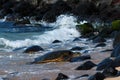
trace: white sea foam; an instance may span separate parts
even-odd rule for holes
[[[21,47],[33,45],[36,45],[45,44],[43,43],[48,44],[55,40],[59,40],[64,41],[68,40],[73,39],[76,37],[79,37],[79,33],[76,29],[75,27],[77,23],[76,20],[76,18],[72,16],[66,15],[62,15],[58,17],[56,22],[52,23],[42,23],[42,25],[47,25],[55,27],[55,29],[51,31],[46,31],[44,34],[40,35],[42,34],[32,36],[32,37],[24,39],[25,40],[11,40],[3,38],[0,38],[0,45],[4,45],[6,47],[16,48]]]
[[[0,22],[4,22],[6,19],[6,17],[2,19],[0,19]]]

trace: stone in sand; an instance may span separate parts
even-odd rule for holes
[[[56,79],[54,80],[65,80],[70,78],[66,75],[62,73],[59,73]]]
[[[95,70],[102,70],[109,66],[113,63],[113,60],[109,58],[107,58],[102,61],[97,65],[97,69]]]
[[[35,45],[30,47],[29,47],[23,52],[26,53],[31,53],[41,51],[45,50],[39,46]]]
[[[120,67],[120,56],[119,56],[114,59],[116,60],[114,60],[112,65],[115,67]]]
[[[104,80],[105,78],[104,74],[103,74],[99,72],[98,72],[94,75],[89,77],[88,80]]]
[[[105,47],[107,45],[104,43],[100,43],[95,46],[96,47]]]
[[[120,54],[120,43],[118,43],[114,48],[112,54],[111,52],[111,57],[118,57]]]
[[[96,66],[96,64],[92,63],[94,62],[88,61],[84,63],[75,69],[76,70],[89,70]]]
[[[113,44],[114,49],[116,45],[120,43],[120,32],[116,32],[115,37],[113,43]]]
[[[115,68],[116,67],[106,67],[108,68],[104,69],[103,74],[107,77],[112,77],[116,76],[118,72]]]
[[[69,50],[83,50],[85,48],[83,47],[75,46],[77,47],[73,47],[72,49]]]
[[[51,43],[61,43],[61,41],[59,40],[55,40]]]
[[[107,41],[103,38],[99,36],[97,37],[94,39],[93,38],[93,43],[99,43]]]

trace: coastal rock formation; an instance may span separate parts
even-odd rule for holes
[[[75,69],[76,70],[89,70],[96,66],[96,64],[92,63],[94,62],[88,61],[84,63]]]
[[[111,57],[118,57],[120,55],[119,51],[120,53],[120,43],[118,43],[114,48],[111,54]]]
[[[107,68],[103,70],[103,73],[105,77],[112,77],[116,76],[118,72],[115,68],[116,67],[105,67]]]
[[[26,53],[31,53],[41,51],[45,50],[39,46],[35,45],[30,47],[29,47],[23,52]]]
[[[113,60],[109,58],[107,58],[102,61],[97,65],[97,69],[95,70],[102,70],[107,68],[105,67],[111,66],[111,65],[113,62]]]
[[[57,19],[55,18],[61,14],[72,14],[76,16],[80,20],[82,20],[95,21],[97,18],[104,21],[110,21],[115,20],[120,18],[120,6],[119,8],[120,1],[118,0],[97,0],[99,1],[95,0],[13,0],[1,0],[0,3],[0,17],[3,18],[7,15],[17,15],[21,16],[21,18],[28,16],[31,17],[35,17],[35,20],[42,20],[49,22],[53,22]]]
[[[62,73],[59,73],[56,79],[54,80],[65,80],[70,78],[66,75]]]
[[[88,80],[104,80],[105,78],[104,74],[103,74],[99,72],[98,72],[92,76],[89,77]]]

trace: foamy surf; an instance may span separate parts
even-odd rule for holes
[[[6,37],[0,37],[0,43],[1,41],[0,45],[3,46],[5,47],[3,48],[8,48],[8,47],[12,49],[22,47],[34,45],[49,44],[53,42],[54,40],[58,40],[63,41],[72,40],[76,37],[79,37],[80,35],[78,31],[77,31],[75,27],[77,23],[77,21],[75,17],[70,15],[61,15],[57,18],[56,22],[52,23],[41,22],[42,25],[45,26],[49,26],[54,28],[53,30],[47,31],[44,32],[40,34],[40,33],[35,34],[31,32],[29,36],[28,36],[27,32],[25,35],[25,32],[23,36],[22,34],[21,36],[16,33],[11,34],[13,37],[14,35],[17,36],[17,35],[22,38],[24,39],[13,38],[15,39],[13,40]]]

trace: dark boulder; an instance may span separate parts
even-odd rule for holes
[[[94,62],[88,61],[84,63],[75,69],[76,70],[89,70],[96,66],[96,64],[92,63]]]
[[[2,9],[2,5],[6,3],[8,0],[0,0],[0,9]]]
[[[114,48],[112,54],[111,52],[111,57],[118,57],[120,54],[120,43],[116,44],[116,46]]]
[[[96,70],[102,70],[109,66],[111,66],[111,65],[113,62],[113,60],[109,58],[107,58],[105,59],[98,64]]]
[[[39,46],[35,45],[30,47],[29,47],[23,52],[26,53],[31,53],[41,51],[45,50]]]
[[[70,78],[66,75],[62,73],[59,73],[56,79],[54,80],[65,80]]]
[[[50,10],[46,13],[45,14],[43,17],[43,20],[49,22],[55,22],[58,15],[59,16],[61,14],[65,14],[71,11],[71,7],[65,2],[61,0],[58,0],[57,2],[53,4],[52,9]]]
[[[93,43],[99,43],[107,41],[103,38],[99,36],[97,37],[94,39],[93,38]]]
[[[12,14],[13,12],[13,10],[9,8],[5,9],[0,10],[0,16],[4,17],[5,16],[8,14]]]
[[[120,67],[120,56],[119,56],[114,59],[116,60],[114,60],[112,65],[115,67]]]
[[[35,16],[35,20],[37,21],[42,20],[44,15],[49,11],[51,10],[52,6],[52,4],[44,4],[46,3],[42,4],[40,8],[37,8],[34,10],[35,11],[30,14],[31,16]]]
[[[76,28],[80,33],[82,37],[86,37],[93,36],[94,28],[92,24],[90,23],[83,23],[85,24],[80,24],[76,25]]]
[[[14,12],[20,14],[22,16],[29,16],[29,14],[33,12],[34,8],[34,6],[27,2],[23,1],[21,2],[19,2],[13,9]]]
[[[69,50],[83,50],[85,48],[83,47],[75,46],[77,47],[73,47],[72,49]]]
[[[113,43],[113,44],[114,49],[116,45],[120,43],[120,32],[116,32],[115,35],[115,37]],[[120,26],[120,25],[119,24],[119,26]]]
[[[89,77],[88,80],[104,80],[105,78],[104,74],[99,72],[98,72],[92,76]]]
[[[105,47],[107,45],[104,43],[100,43],[95,46],[96,47]]]
[[[2,5],[2,7],[3,9],[12,8],[17,4],[17,1],[12,1],[8,0],[7,2]]]
[[[85,55],[81,56],[72,58],[70,62],[77,62],[86,60],[91,59],[91,56],[89,55]]]
[[[84,1],[79,2],[79,3],[75,9],[73,11],[74,15],[76,15],[80,17],[80,19],[84,20],[85,19],[90,17],[90,15],[95,14],[97,12],[97,8],[95,4],[96,3],[94,3],[91,1],[84,0]]]
[[[112,77],[116,76],[118,72],[115,68],[116,67],[106,67],[108,68],[104,69],[103,74],[107,77]]]
[[[61,41],[59,40],[55,40],[51,43],[61,43]]]
[[[79,38],[75,38],[73,41],[73,42],[76,41],[81,41],[81,39]]]

